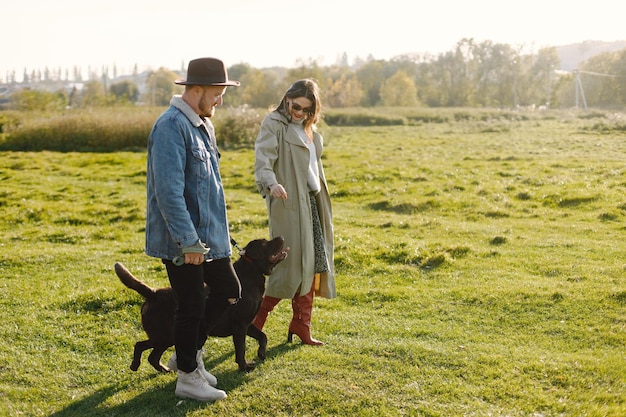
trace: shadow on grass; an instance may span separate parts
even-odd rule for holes
[[[227,392],[244,384],[248,378],[248,375],[253,374],[256,370],[251,371],[251,373],[247,373],[239,371],[236,365],[234,347],[232,351],[224,354],[211,360],[206,363],[208,371],[224,362],[231,361],[234,365],[231,371],[220,374],[219,379],[219,387]],[[255,357],[255,363],[257,368],[261,367],[266,363],[287,353],[303,346],[300,342],[288,343],[287,341],[269,348],[266,353],[266,360],[260,361]],[[247,357],[250,357],[252,354],[248,352]],[[256,343],[254,347],[256,350]]]
[[[113,385],[99,390],[86,397],[72,403],[63,409],[48,416],[51,417],[73,417],[78,416],[85,417],[108,416],[169,416],[184,415],[190,411],[210,406],[210,404],[188,400],[182,402],[174,395],[175,381],[168,383],[143,392],[129,400],[113,405],[109,405],[112,398],[116,397],[118,393],[126,391],[133,390],[132,384],[125,384]]]
[[[71,403],[61,410],[49,415],[48,417],[67,417],[128,416],[132,415],[133,417],[184,416],[193,411],[203,409],[211,410],[213,403],[177,398],[174,393],[176,384],[176,379],[164,383],[156,382],[151,389],[141,392],[134,397],[121,403],[115,398],[121,393],[138,390],[132,386],[132,382],[116,384],[101,389],[83,398]],[[231,370],[218,375],[218,388],[225,390],[227,393],[243,385],[249,380],[248,373],[240,372],[234,361],[234,347],[233,350],[207,362],[207,369],[211,369],[227,361],[233,361],[234,365]],[[268,349],[264,363],[303,346],[299,343],[289,343],[285,342]],[[150,378],[155,379],[163,375],[155,372]],[[263,362],[257,362],[259,368]]]

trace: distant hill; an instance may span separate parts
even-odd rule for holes
[[[626,48],[626,40],[609,42],[601,41],[591,41],[561,46],[556,46],[557,53],[561,62],[561,70],[571,71],[577,69],[580,63],[595,55],[602,53],[619,51]]]

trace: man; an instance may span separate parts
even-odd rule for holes
[[[239,86],[239,81],[228,80],[227,70],[222,61],[214,58],[199,58],[189,62],[186,79],[176,80],[176,84],[186,86],[183,95],[173,95],[168,109],[156,120],[148,139],[147,182],[146,255],[163,259],[177,302],[174,329],[175,353],[168,363],[170,368],[178,372],[175,394],[180,397],[195,399],[201,401],[213,401],[226,398],[226,393],[216,388],[217,379],[205,369],[203,358],[203,346],[207,338],[205,326],[205,309],[217,315],[241,297],[240,283],[230,260],[231,250],[224,192],[219,167],[219,154],[213,125],[210,119],[214,114],[216,107],[222,104],[227,86]],[[209,287],[211,296],[207,303],[205,285]]]

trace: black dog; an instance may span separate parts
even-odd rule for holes
[[[270,275],[276,265],[286,258],[289,248],[284,246],[284,238],[280,236],[271,240],[259,239],[250,241],[240,253],[240,258],[233,264],[242,286],[242,297],[235,305],[230,305],[222,315],[213,318],[208,307],[206,319],[208,336],[224,337],[232,336],[235,349],[235,359],[241,371],[249,371],[254,369],[254,363],[248,363],[245,358],[245,340],[247,335],[257,340],[259,345],[257,355],[260,360],[266,359],[267,336],[251,324],[260,306],[265,288],[265,276]],[[153,348],[147,360],[157,371],[164,372],[171,371],[159,361],[163,353],[174,344],[174,319],[176,304],[172,287],[153,289],[135,277],[120,263],[115,263],[115,272],[126,286],[136,291],[145,298],[141,311],[141,322],[148,339],[135,343],[134,356],[130,367],[134,372],[139,368],[143,351]],[[210,307],[212,301],[208,292],[207,306]]]

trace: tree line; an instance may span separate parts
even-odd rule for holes
[[[263,108],[276,104],[291,82],[299,78],[312,77],[318,81],[324,94],[324,103],[331,108],[356,107],[397,106],[505,108],[510,109],[521,107],[564,108],[584,105],[599,108],[622,109],[626,103],[626,51],[600,53],[582,63],[576,72],[559,71],[560,61],[555,47],[544,48],[532,53],[526,53],[520,48],[489,41],[479,42],[467,38],[459,41],[452,50],[435,56],[421,55],[402,55],[389,60],[368,59],[350,67],[346,61],[330,66],[321,66],[315,61],[301,62],[294,68],[256,68],[244,63],[228,67],[229,78],[241,81],[241,87],[229,88],[225,99],[227,105]],[[163,67],[140,77],[138,73],[124,79],[109,77],[107,72],[82,83],[82,88],[64,89],[46,93],[33,88],[20,90],[10,98],[9,108],[28,109],[34,106],[58,107],[85,107],[140,103],[159,106],[167,105],[172,95],[182,90],[172,82],[182,74]]]

